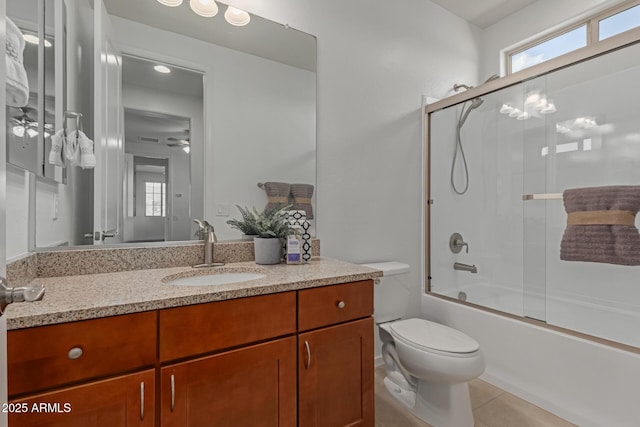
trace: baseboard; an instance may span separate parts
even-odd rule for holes
[[[508,381],[493,375],[485,371],[479,378],[484,381],[493,385],[530,403],[539,407],[581,427],[603,427],[598,424],[594,424],[592,420],[584,418],[578,414],[572,412],[549,401],[527,391],[515,385]]]

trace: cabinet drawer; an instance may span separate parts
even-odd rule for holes
[[[296,329],[296,292],[281,293],[167,309],[160,311],[159,319],[160,331],[160,361],[163,362],[187,357],[294,333]]]
[[[373,312],[373,280],[366,280],[350,283],[316,288],[298,291],[298,330],[303,331],[360,318],[371,316]]]
[[[155,364],[157,342],[156,337],[157,315],[155,311],[139,313],[84,321],[9,331],[7,335],[8,381],[9,396],[13,396],[51,388],[88,379],[120,373]]]

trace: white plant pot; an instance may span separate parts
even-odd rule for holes
[[[280,263],[282,255],[282,241],[278,238],[266,238],[254,237],[254,245],[255,261],[257,264],[266,265],[276,264]]]

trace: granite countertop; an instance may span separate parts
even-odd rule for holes
[[[230,263],[222,267],[195,269],[191,267],[179,267],[82,275],[36,278],[30,283],[45,285],[46,292],[43,300],[35,303],[11,304],[7,310],[7,326],[9,330],[111,316],[216,301],[316,287],[382,277],[381,271],[362,266],[323,257],[315,257],[308,264],[263,266],[250,262]],[[167,276],[179,277],[210,274],[216,272],[249,272],[265,274],[264,278],[231,284],[204,286],[178,286],[167,283]]]

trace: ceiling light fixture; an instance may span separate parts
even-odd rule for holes
[[[172,7],[176,7],[181,5],[183,0],[158,0],[158,2],[164,5]]]
[[[165,74],[171,73],[171,69],[166,66],[162,65],[157,65],[153,67],[157,72]]]
[[[249,13],[243,10],[230,6],[228,6],[224,16],[227,22],[232,25],[237,26],[243,26],[247,25],[250,21],[250,17]]]
[[[25,34],[24,33],[23,38],[27,43],[38,45],[40,40],[39,39],[36,35],[30,34]],[[51,47],[52,43],[44,38],[44,46],[47,47]]]
[[[204,17],[211,17],[215,16],[218,12],[218,7],[215,0],[190,0],[190,6],[194,13]]]

